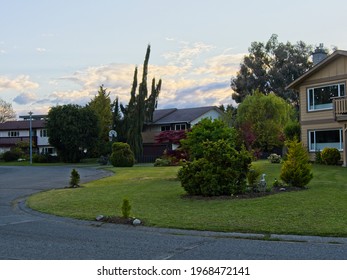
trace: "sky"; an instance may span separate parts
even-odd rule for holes
[[[216,0],[178,0],[172,1],[154,0],[0,0],[0,98],[11,104],[17,115],[26,115],[30,110],[35,114],[46,114],[52,106],[71,104],[85,105],[96,95],[100,85],[105,85],[113,101],[117,95],[123,104],[128,104],[134,69],[143,65],[147,45],[151,44],[151,52],[148,79],[162,79],[162,89],[159,97],[158,108],[183,108],[227,104],[235,104],[231,97],[230,79],[235,76],[252,42],[267,42],[272,34],[277,34],[279,42],[290,42],[294,44],[300,40],[317,47],[321,42],[328,48],[336,47],[342,50],[347,50],[346,23],[347,1],[337,0],[324,1],[298,0],[285,1],[271,0],[256,1]]]

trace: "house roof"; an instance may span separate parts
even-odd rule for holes
[[[158,124],[181,123],[189,123],[200,117],[206,113],[212,110],[217,110],[215,111],[222,112],[215,106],[208,106],[206,107],[198,107],[194,108],[178,109],[174,108],[170,109],[155,110],[153,116],[153,123]]]
[[[338,58],[342,56],[347,56],[347,51],[339,50],[337,50],[328,56],[319,63],[295,80],[285,88],[288,89],[297,89],[300,85],[303,82],[308,78],[319,71],[327,65]]]
[[[17,130],[29,130],[30,128],[30,121],[6,121],[8,122],[0,123],[0,131]],[[46,121],[44,120],[32,120],[32,128],[35,129],[40,128],[44,128],[45,126]]]

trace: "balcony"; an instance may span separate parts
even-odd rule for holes
[[[333,110],[336,122],[337,121],[347,121],[347,98],[345,97],[341,98],[334,98],[333,101]]]

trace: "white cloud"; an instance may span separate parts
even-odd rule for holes
[[[213,46],[202,43],[189,43],[185,42],[180,44],[181,48],[176,52],[170,52],[163,55],[167,61],[164,65],[157,65],[149,64],[148,83],[149,91],[152,78],[155,77],[157,82],[161,77],[162,81],[162,88],[159,98],[159,108],[178,107],[184,108],[188,107],[214,105],[227,104],[233,103],[231,97],[232,91],[230,87],[230,79],[238,70],[239,66],[244,54],[233,54],[228,50],[222,51],[218,53]],[[100,85],[104,85],[111,94],[111,99],[114,99],[117,95],[123,104],[127,104],[129,100],[135,65],[114,63],[104,65],[89,67],[51,81],[49,82],[56,90],[48,96],[49,102],[54,105],[61,105],[70,103],[83,105],[87,103],[96,95]],[[140,83],[143,68],[139,65],[138,74],[138,83]],[[202,55],[206,59],[201,59]],[[70,83],[74,84],[73,88]],[[60,90],[64,88],[68,90]]]
[[[12,100],[15,102],[20,105],[24,105],[29,104],[37,100],[37,95],[33,93],[21,93],[21,94],[17,96]]]
[[[22,91],[30,89],[35,89],[39,87],[39,84],[34,82],[30,81],[30,77],[27,75],[20,75],[13,79],[11,79],[5,76],[0,76],[0,91],[3,90],[7,90],[11,89],[15,90]]]
[[[37,49],[36,47],[36,51],[40,53],[43,53],[48,51],[44,48],[38,47]]]

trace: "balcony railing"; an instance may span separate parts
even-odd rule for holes
[[[333,99],[333,105],[335,120],[338,121],[347,121],[347,98],[343,97],[345,98],[337,98]]]

